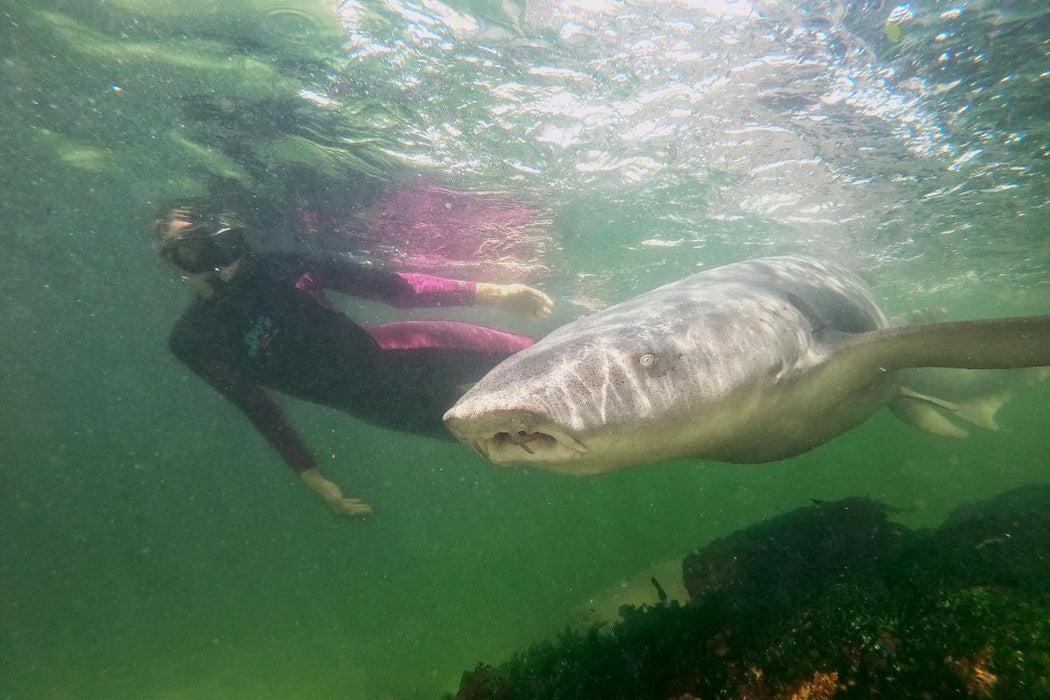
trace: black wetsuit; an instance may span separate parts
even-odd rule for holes
[[[387,272],[332,259],[303,260],[298,258],[271,256],[250,260],[231,282],[220,284],[211,298],[197,297],[173,328],[169,342],[173,353],[241,409],[292,468],[299,472],[313,466],[311,455],[269,389],[343,410],[362,420],[388,428],[438,437],[448,437],[440,418],[462,392],[461,384],[478,379],[502,359],[532,343],[531,339],[487,328],[453,321],[408,321],[367,327],[354,323],[324,298],[323,288],[379,300],[401,307],[460,305],[474,302],[475,284],[427,276]]]

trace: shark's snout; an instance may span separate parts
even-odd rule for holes
[[[519,463],[542,464],[577,459],[588,452],[587,447],[565,427],[557,424],[545,412],[532,408],[488,408],[474,405],[469,401],[462,401],[445,413],[444,421],[449,430],[462,442],[471,447],[488,460],[503,465]]]

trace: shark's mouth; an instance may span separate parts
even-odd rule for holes
[[[548,434],[541,432],[534,432],[518,431],[514,433],[508,432],[498,432],[489,439],[490,443],[501,446],[509,444],[516,445],[529,454],[535,454],[537,449],[541,451],[550,450],[556,446],[557,440]]]
[[[493,431],[470,437],[470,444],[484,457],[498,464],[559,462],[569,459],[577,459],[588,453],[588,449],[584,444],[568,433],[560,430],[534,431]]]

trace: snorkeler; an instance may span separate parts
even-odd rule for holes
[[[250,250],[242,227],[220,216],[210,217],[187,208],[167,208],[154,221],[160,255],[174,266],[197,295],[170,334],[170,350],[183,362],[242,410],[277,453],[334,511],[360,516],[373,511],[365,501],[345,495],[340,487],[321,474],[314,459],[270,390],[336,408],[374,425],[417,434],[450,439],[440,418],[462,393],[462,384],[475,381],[506,357],[534,343],[531,338],[451,320],[412,320],[363,327],[340,312],[323,293],[325,289],[406,308],[486,304],[540,317],[551,313],[552,302],[544,293],[522,284],[496,285],[385,271],[328,253],[264,254]]]

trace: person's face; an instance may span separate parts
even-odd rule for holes
[[[198,291],[216,281],[229,281],[240,268],[244,253],[243,238],[239,230],[215,222],[195,220],[189,211],[176,208],[156,223],[161,235],[160,253]]]

